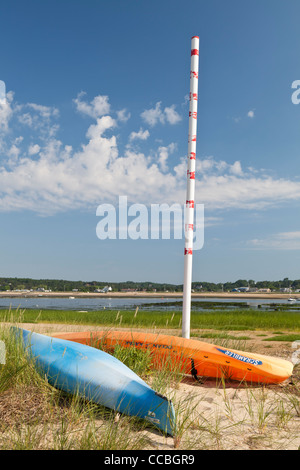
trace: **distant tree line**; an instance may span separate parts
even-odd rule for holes
[[[166,283],[158,283],[147,281],[143,282],[125,281],[127,282],[91,281],[87,282],[83,281],[74,281],[50,279],[11,278],[0,277],[0,291],[19,290],[35,290],[39,289],[50,290],[54,292],[69,292],[75,290],[79,292],[93,292],[97,289],[102,289],[106,286],[110,286],[112,291],[119,292],[126,290],[132,290],[150,292],[157,291],[162,292],[182,292],[183,287],[182,283],[178,285]],[[208,292],[226,292],[243,287],[262,289],[268,288],[274,291],[278,291],[283,288],[292,288],[293,290],[300,289],[300,279],[296,280],[291,280],[285,277],[283,280],[275,281],[259,281],[240,279],[234,282],[217,283],[207,282],[192,282],[192,288],[195,292],[199,292],[203,291]]]
[[[262,281],[256,281],[252,280],[240,279],[234,282],[217,283],[201,282],[193,282],[192,287],[196,290],[201,290],[211,292],[217,292],[222,291],[226,292],[243,287],[249,287],[249,289],[269,289],[273,291],[278,291],[284,288],[290,288],[294,290],[300,289],[300,279],[296,280],[291,280],[288,278],[284,278],[283,280],[275,281],[270,281],[266,280]]]

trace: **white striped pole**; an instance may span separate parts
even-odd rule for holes
[[[185,213],[185,238],[184,261],[184,276],[183,299],[182,324],[182,337],[186,338],[190,338],[190,322],[191,300],[192,270],[193,241],[194,213],[195,177],[196,148],[197,130],[197,115],[198,93],[198,80],[199,58],[199,36],[193,36],[191,43],[191,57],[190,88],[189,125],[188,148],[187,190]]]

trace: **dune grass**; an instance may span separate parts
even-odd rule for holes
[[[295,334],[297,333],[291,334],[285,334],[281,333],[283,334],[278,334],[275,336],[268,338],[264,339],[264,341],[268,341],[270,342],[275,341],[288,342],[292,342],[299,341],[300,343],[300,334]]]

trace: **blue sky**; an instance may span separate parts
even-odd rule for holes
[[[117,207],[118,197],[127,195],[129,204],[185,204],[190,54],[191,36],[200,36],[196,203],[205,206],[205,241],[202,249],[195,251],[193,259],[193,280],[219,282],[240,279],[299,279],[300,225],[299,221],[300,195],[300,106],[292,103],[292,83],[300,78],[300,36],[299,25],[300,5],[298,0],[209,0],[186,1],[76,0],[11,1],[3,0],[0,7],[0,24],[1,54],[0,79],[6,84],[6,102],[0,106],[0,276],[115,281],[131,280],[182,283],[184,240],[139,240],[99,239],[96,235],[98,205],[108,203]]]

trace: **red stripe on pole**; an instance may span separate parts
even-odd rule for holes
[[[195,55],[199,56],[199,50],[197,49],[192,49],[191,52],[191,56]]]
[[[192,255],[193,254],[193,250],[190,248],[186,249],[185,247],[184,254],[185,255]]]
[[[191,171],[187,170],[187,176],[191,179],[195,179],[195,171]]]
[[[191,152],[190,155],[190,159],[192,160],[196,160],[196,153],[195,152]]]
[[[187,200],[186,202],[186,206],[188,206],[190,208],[194,208],[194,200]]]
[[[197,112],[193,111],[195,112],[189,112],[189,117],[194,117],[192,118],[197,119]]]

